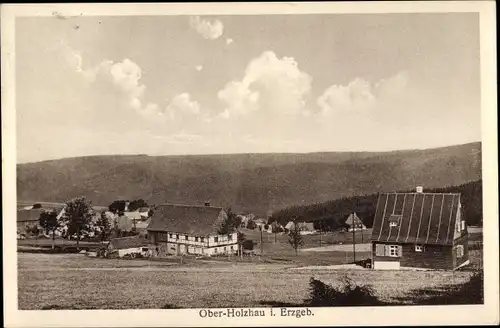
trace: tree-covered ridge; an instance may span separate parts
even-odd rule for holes
[[[305,221],[314,222],[315,228],[322,226],[324,230],[336,230],[344,226],[344,222],[350,213],[355,212],[367,227],[371,227],[375,213],[378,194],[370,194],[370,195],[346,197],[326,202],[307,205],[290,207],[274,212],[269,222],[277,221],[283,225],[294,219]],[[468,225],[482,225],[482,180],[477,180],[457,186],[451,186],[442,188],[426,189],[425,192],[446,193],[460,193],[463,212]],[[402,190],[401,192],[413,192],[413,190]]]

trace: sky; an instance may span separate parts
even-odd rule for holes
[[[163,16],[25,17],[16,19],[16,85],[17,159],[20,163],[79,156],[118,154],[172,155],[234,153],[342,151],[383,151],[401,149],[428,148],[480,141],[480,117],[479,16],[473,13],[427,14],[329,14],[221,16]]]

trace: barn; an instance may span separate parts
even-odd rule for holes
[[[420,186],[415,193],[392,193],[380,194],[378,198],[371,239],[373,269],[386,269],[417,268],[454,270],[469,263],[468,254],[468,238],[467,227],[462,212],[460,194],[446,193],[424,193]]]
[[[208,203],[203,206],[191,205],[166,204],[157,206],[154,213],[150,218],[150,222],[147,228],[147,233],[152,256],[159,257],[164,257],[170,255],[192,254],[197,255],[213,255],[235,253],[238,251],[237,231],[224,235],[219,234],[218,231],[223,223],[228,217],[226,212],[223,208],[211,206]]]

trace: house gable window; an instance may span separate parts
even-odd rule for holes
[[[415,245],[415,252],[423,252],[424,250],[424,246],[420,245]]]
[[[398,227],[400,224],[401,219],[401,215],[391,215],[389,218],[389,226],[392,227]]]

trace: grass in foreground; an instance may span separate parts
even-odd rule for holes
[[[47,309],[51,308],[68,309],[123,309],[225,307],[260,307],[275,304],[301,304],[308,294],[309,279],[313,277],[333,286],[339,286],[342,277],[348,274],[351,279],[360,285],[372,285],[376,297],[385,303],[411,304],[411,300],[402,299],[418,288],[438,288],[450,284],[460,284],[469,280],[472,272],[392,271],[350,270],[287,270],[295,265],[271,263],[237,263],[209,261],[183,265],[161,262],[94,259],[72,254],[55,255],[19,253],[18,270],[19,309]]]

